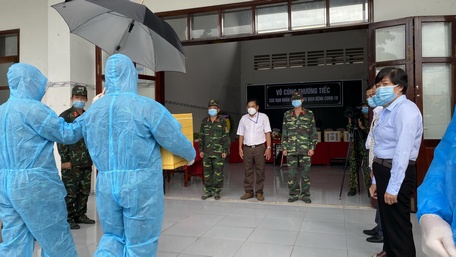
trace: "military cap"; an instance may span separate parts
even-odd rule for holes
[[[72,91],[72,95],[76,95],[87,96],[87,90],[85,86],[79,85],[77,85],[73,87]]]
[[[303,99],[303,96],[298,92],[300,91],[295,91],[293,94],[291,99],[294,100],[298,100]]]
[[[208,104],[208,107],[213,106],[217,106],[218,108],[218,104],[219,105],[217,101],[213,100],[210,100]]]

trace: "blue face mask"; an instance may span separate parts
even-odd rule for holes
[[[377,106],[374,101],[372,97],[370,98],[368,98],[367,101],[368,105],[373,108],[377,107]]]
[[[377,88],[375,96],[373,96],[374,104],[375,102],[377,106],[384,106],[390,103],[396,96],[395,92],[394,94],[394,88],[398,85],[393,85],[395,86],[386,86]]]
[[[217,114],[217,110],[215,109],[209,109],[208,112],[209,115],[212,116],[216,116]]]
[[[363,106],[361,110],[362,113],[364,114],[368,114],[368,107],[367,106]]]
[[[77,109],[83,109],[85,107],[86,103],[85,101],[84,101],[77,100],[73,101],[73,106]]]
[[[376,95],[375,94],[372,98],[373,101],[376,106],[383,106],[382,103]]]
[[[292,100],[292,103],[293,107],[297,108],[301,106],[302,105],[302,101],[300,100]]]

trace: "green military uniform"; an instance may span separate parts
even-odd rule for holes
[[[72,145],[67,145],[57,144],[62,163],[71,162],[71,169],[62,169],[61,171],[64,184],[67,191],[67,195],[65,199],[67,204],[68,217],[68,221],[72,226],[77,223],[94,223],[93,220],[89,220],[86,215],[87,209],[87,203],[91,188],[92,161],[83,138]],[[64,118],[66,122],[71,123],[80,115],[74,106],[71,107],[60,114],[60,117]],[[75,86],[72,91],[73,95],[83,95],[87,96],[87,91],[85,87],[81,86]]]
[[[204,153],[203,160],[204,184],[204,188],[205,196],[212,196],[213,193],[217,198],[218,197],[223,188],[223,174],[224,158],[221,157],[223,153],[229,154],[230,142],[229,133],[227,129],[225,119],[219,116],[217,116],[215,120],[212,122],[210,117],[204,118],[201,123],[199,138],[199,151]],[[211,100],[208,106],[218,106],[218,102]]]
[[[357,124],[357,131],[353,133],[353,140],[351,146],[349,160],[349,191],[348,196],[352,196],[356,194],[356,190],[358,185],[359,168],[361,168],[363,172],[364,176],[364,184],[368,193],[371,182],[369,171],[367,157],[368,159],[368,152],[365,146],[365,141],[369,132],[369,125],[368,120],[362,114],[360,118],[363,126],[362,130]],[[348,123],[348,131],[352,131],[352,124]]]
[[[294,201],[301,197],[301,199],[307,202],[310,202],[310,177],[309,173],[311,162],[311,157],[307,155],[309,150],[315,150],[316,145],[318,140],[314,116],[312,111],[302,108],[298,116],[294,109],[285,112],[283,119],[282,130],[282,148],[287,151],[287,161],[289,166],[288,170],[289,178],[288,182],[289,194],[289,202]],[[302,99],[302,96],[297,92],[292,96],[292,100]],[[299,184],[301,180],[301,189]]]

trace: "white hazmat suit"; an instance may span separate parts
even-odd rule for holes
[[[0,218],[3,223],[3,241],[0,245],[0,256],[17,257],[31,257],[33,252],[35,238],[41,246],[43,252],[42,256],[61,257],[72,257],[77,255],[67,219],[67,212],[65,200],[66,190],[58,174],[53,152],[55,142],[66,144],[72,144],[78,141],[82,136],[82,130],[77,119],[72,125],[67,123],[48,107],[40,102],[45,93],[47,78],[36,68],[28,64],[18,63],[10,67],[7,74],[10,93],[9,100],[0,106]]]
[[[454,115],[444,135],[434,152],[434,157],[424,179],[423,183],[418,187],[418,210],[417,214],[421,227],[423,237],[422,247],[425,254],[430,257],[456,257],[456,249],[455,245],[456,239],[456,115]]]
[[[195,151],[191,142],[182,134],[180,123],[159,103],[151,99],[137,94],[138,75],[132,61],[123,54],[115,54],[108,58],[105,69],[106,87],[106,94],[94,103],[89,108],[82,117],[84,125],[83,132],[86,143],[93,161],[98,170],[96,190],[96,203],[102,229],[104,233],[99,243],[95,256],[140,256],[148,257],[155,256],[158,245],[158,238],[160,234],[164,209],[163,176],[160,146],[190,162],[195,158]]]

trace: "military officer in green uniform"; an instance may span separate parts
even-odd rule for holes
[[[310,194],[310,177],[309,173],[311,162],[311,157],[314,153],[317,142],[317,134],[314,116],[312,111],[302,107],[303,99],[302,95],[297,90],[292,96],[292,104],[294,108],[284,113],[282,131],[282,154],[287,157],[289,167],[288,170],[289,177],[288,181],[289,195],[288,202],[293,202],[299,199],[299,197],[306,203],[311,203]]]
[[[204,186],[204,193],[201,198],[204,200],[213,196],[215,200],[220,200],[220,193],[223,188],[223,171],[224,161],[227,155],[229,154],[230,144],[229,132],[227,128],[225,119],[218,115],[220,111],[218,102],[214,100],[211,100],[208,105],[208,114],[210,115],[202,120],[199,137],[199,145],[200,157],[203,158]]]
[[[358,184],[359,169],[361,168],[363,172],[364,182],[365,187],[368,193],[371,182],[369,171],[367,157],[368,159],[368,152],[365,146],[365,141],[369,132],[368,111],[368,107],[367,103],[363,103],[361,109],[361,114],[359,118],[355,117],[358,120],[353,121],[349,117],[348,131],[351,131],[353,136],[352,149],[350,149],[349,162],[349,191],[347,194],[348,196],[352,196],[356,195]]]
[[[66,201],[68,214],[68,220],[71,229],[79,229],[80,227],[77,223],[94,224],[94,220],[88,218],[86,214],[87,208],[87,203],[91,188],[92,161],[83,138],[79,141],[72,145],[67,145],[57,144],[58,149],[61,159],[61,167],[62,179],[67,191]],[[85,86],[77,85],[72,89],[71,101],[73,106],[59,115],[64,118],[66,122],[71,123],[84,112],[84,108],[87,102],[87,90]]]

